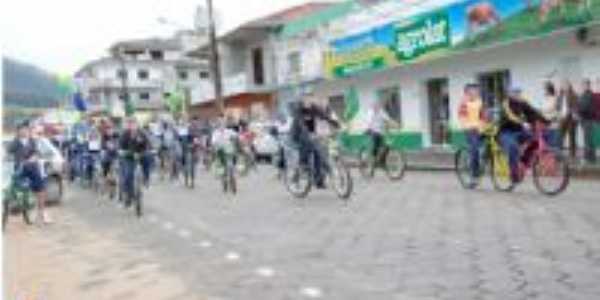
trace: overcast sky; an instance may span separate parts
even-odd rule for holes
[[[206,0],[4,0],[0,10],[0,52],[4,55],[32,63],[53,72],[72,73],[87,61],[106,55],[106,49],[114,42],[121,39],[141,38],[156,36],[168,36],[178,29],[177,26],[159,24],[157,18],[162,17],[178,22],[180,27],[192,27],[196,5],[204,4]],[[311,0],[213,0],[222,21],[221,31],[231,29],[246,21],[269,14],[293,5],[300,4]]]

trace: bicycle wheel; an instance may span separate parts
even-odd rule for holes
[[[361,176],[365,179],[372,179],[374,176],[374,160],[371,154],[371,151],[367,148],[363,148],[359,153],[359,170],[361,174]]]
[[[534,183],[538,191],[543,194],[549,196],[556,196],[563,192],[568,186],[570,182],[570,169],[567,160],[559,151],[547,150],[535,155],[533,166],[533,175]]]
[[[470,155],[467,149],[461,147],[455,154],[455,172],[460,183],[463,188],[468,189],[473,189],[477,187],[480,183],[480,179],[472,177],[472,170],[470,162]]]
[[[235,173],[232,168],[228,173],[228,177],[229,187],[230,191],[235,195],[237,192],[237,182],[235,174]]]
[[[386,173],[389,179],[394,181],[401,180],[404,176],[406,169],[406,161],[403,152],[397,150],[387,149],[385,155],[385,165]]]
[[[512,182],[510,167],[509,163],[508,158],[505,154],[500,151],[494,151],[492,154],[492,159],[490,160],[491,168],[491,177],[494,188],[498,191],[505,192],[509,192],[513,191],[516,185]]]
[[[330,176],[332,184],[337,196],[341,199],[347,201],[350,197],[352,193],[353,189],[353,182],[349,171],[345,164],[341,160],[337,159],[332,162],[332,168]]]
[[[134,194],[135,208],[136,216],[141,218],[142,214],[142,208],[143,192],[142,187],[143,181],[143,177],[139,171],[137,173],[136,171]]]
[[[287,189],[294,197],[299,198],[305,198],[309,193],[312,188],[313,181],[311,172],[305,168],[299,165],[291,167],[284,169],[284,182]]]

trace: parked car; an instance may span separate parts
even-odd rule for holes
[[[47,182],[47,201],[50,203],[58,203],[62,202],[64,194],[64,173],[66,162],[62,154],[50,140],[46,138],[42,138],[38,140],[37,146],[43,164]],[[11,176],[14,168],[14,161],[11,155],[8,154],[8,148],[12,140],[5,139],[3,142],[3,174],[4,182]]]
[[[274,137],[270,133],[271,129],[275,126],[267,123],[255,123],[251,125],[251,129],[256,135],[253,144],[256,151],[257,160],[271,162],[275,156],[278,152],[279,147],[277,142]]]

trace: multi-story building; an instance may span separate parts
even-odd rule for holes
[[[184,54],[193,46],[201,42],[189,32],[183,32],[170,39],[160,39],[156,38],[124,41],[116,43],[109,48],[109,56],[91,62],[82,67],[76,75],[77,81],[84,96],[88,101],[91,111],[104,111],[116,116],[122,116],[124,112],[124,104],[126,99],[130,101],[139,113],[150,112],[158,112],[164,109],[164,99],[179,88],[186,96],[188,102],[198,97],[204,83],[210,80],[209,68],[207,62],[190,59]]]
[[[298,75],[302,75],[303,64],[302,59],[305,53],[291,53],[290,44],[281,37],[288,24],[293,24],[316,12],[327,9],[335,4],[327,3],[308,3],[303,5],[290,8],[266,17],[246,23],[219,38],[218,45],[220,56],[223,84],[223,94],[226,106],[226,114],[239,118],[250,119],[260,119],[271,115],[277,108],[277,99],[280,84],[290,84],[292,79],[297,80]],[[207,91],[202,99],[193,107],[193,114],[211,118],[217,114],[217,106],[214,100],[214,92],[211,86],[207,86]],[[209,45],[205,45],[201,49],[194,51],[196,54],[207,53]],[[318,59],[309,65],[312,68],[320,69],[321,64]],[[294,64],[293,70],[281,64],[289,60]],[[306,55],[312,57],[321,57],[321,52],[313,52]]]

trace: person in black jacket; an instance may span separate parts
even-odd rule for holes
[[[523,96],[520,88],[513,88],[510,92],[508,99],[504,100],[500,122],[500,129],[499,138],[501,146],[508,157],[511,171],[511,178],[513,182],[517,183],[522,180],[518,170],[518,166],[520,157],[520,147],[532,139],[531,129],[538,122],[548,124],[548,122],[541,113],[531,106]],[[526,149],[522,157],[524,163],[528,164],[531,157],[533,148]]]
[[[140,163],[146,152],[150,150],[150,143],[147,137],[138,127],[137,121],[133,118],[126,121],[126,130],[122,134],[119,144],[122,155],[122,161],[124,181],[124,186],[125,190],[130,192],[130,196],[133,194],[135,169],[138,163]],[[127,197],[126,207],[127,206],[131,205],[130,197]],[[146,180],[149,178],[143,178]]]
[[[291,105],[292,121],[290,132],[291,140],[299,146],[300,156],[300,163],[305,166],[309,165],[310,155],[314,155],[315,172],[316,188],[325,188],[323,169],[328,170],[329,167],[321,151],[321,148],[316,138],[317,121],[322,120],[327,122],[332,126],[337,128],[339,125],[337,121],[327,115],[328,114],[314,103],[303,102],[301,103],[295,103]]]

